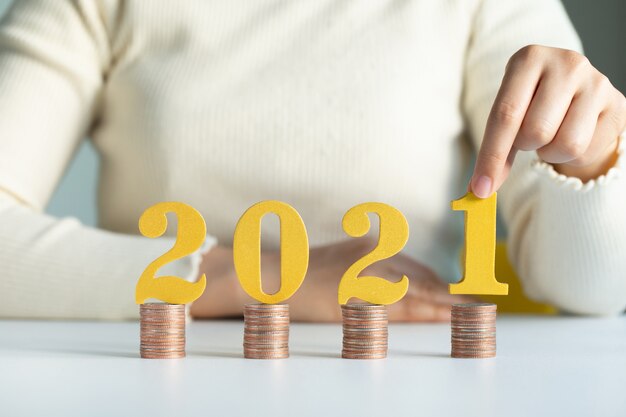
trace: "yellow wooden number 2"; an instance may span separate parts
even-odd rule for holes
[[[497,197],[496,193],[485,199],[480,199],[470,192],[460,199],[452,202],[452,209],[456,211],[465,211],[465,235],[464,274],[462,280],[458,283],[449,285],[450,294],[503,295],[508,295],[508,284],[498,282],[495,275],[496,225],[496,215]]]
[[[374,304],[388,305],[397,302],[406,294],[409,284],[408,276],[403,276],[399,282],[392,282],[380,277],[359,275],[366,267],[377,261],[388,258],[400,252],[407,242],[409,234],[407,221],[400,211],[386,204],[374,202],[370,202],[357,205],[344,214],[342,223],[344,231],[352,237],[362,237],[368,232],[371,226],[368,213],[376,213],[379,218],[379,237],[377,246],[369,253],[350,266],[341,279],[338,291],[338,304],[346,304],[352,297]]]
[[[308,239],[306,229],[301,217],[294,208],[283,202],[272,200],[257,203],[246,210],[236,225],[233,241],[233,254],[235,269],[242,288],[253,298],[261,303],[270,304],[280,303],[293,295],[298,289],[304,280],[308,266],[309,256]],[[274,294],[268,294],[263,291],[261,280],[261,223],[263,216],[269,213],[273,213],[277,215],[280,221],[281,279],[280,289]]]
[[[159,237],[165,233],[168,224],[166,214],[171,213],[176,214],[178,220],[177,237],[174,246],[167,252],[151,263],[144,271],[137,282],[136,291],[136,304],[143,304],[146,299],[153,298],[172,304],[185,304],[196,300],[203,292],[206,286],[206,278],[204,273],[197,282],[189,282],[180,277],[172,276],[155,277],[156,273],[163,265],[188,255],[200,248],[206,237],[206,225],[200,213],[190,206],[179,202],[162,202],[148,208],[141,216],[139,222],[139,230],[145,237],[155,238]]]

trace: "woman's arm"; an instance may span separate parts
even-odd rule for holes
[[[31,318],[62,318],[125,319],[138,317],[138,308],[134,302],[134,290],[138,277],[149,263],[167,251],[173,244],[174,238],[148,239],[144,237],[118,234],[87,227],[72,218],[58,219],[38,212],[17,202],[13,197],[4,192],[0,192],[0,264],[2,268],[0,279],[0,317]],[[195,279],[201,254],[197,253],[191,256],[167,265],[158,273]]]
[[[154,239],[116,234],[86,227],[72,219],[57,219],[41,213],[79,143],[96,120],[102,92],[103,81],[114,57],[109,45],[114,19],[107,21],[107,16],[115,16],[114,2],[67,0],[51,1],[17,0],[0,23],[0,266],[0,317],[71,318],[130,318],[138,315],[138,309],[134,302],[134,289],[137,279],[148,263],[172,247],[173,239]],[[162,272],[195,279],[200,253],[172,264]]]
[[[502,212],[509,228],[509,254],[530,296],[571,312],[586,314],[617,314],[626,308],[626,259],[618,253],[626,242],[626,180],[622,172],[623,160],[617,157],[615,147],[619,126],[601,138],[593,132],[610,130],[599,109],[606,108],[606,114],[620,112],[612,103],[620,104],[621,93],[598,90],[588,96],[581,95],[583,87],[603,78],[580,58],[575,69],[568,70],[567,57],[577,57],[575,53],[539,47],[521,49],[527,45],[534,44],[580,51],[580,45],[561,5],[555,0],[533,0],[524,2],[485,0],[476,18],[474,34],[467,62],[467,86],[464,104],[477,150],[482,146],[471,188],[478,194],[487,194],[497,189],[510,170],[508,178],[501,188]],[[563,153],[573,149],[580,153],[574,142],[579,139],[589,145],[584,152],[571,158]],[[545,139],[538,133],[557,128],[546,146],[530,146]],[[587,109],[576,104],[586,96],[602,102]],[[586,167],[579,163],[587,150],[595,155]],[[534,88],[522,88],[534,76],[538,80]],[[536,149],[544,160],[560,164],[553,166],[537,160]],[[582,131],[583,138],[572,138],[571,129]],[[581,123],[584,118],[596,118],[598,123]],[[579,115],[554,117],[570,111]],[[514,71],[519,64],[524,67],[521,71]],[[509,145],[510,152],[500,152]],[[550,56],[542,61],[542,53]],[[551,80],[559,70],[562,74]]]
[[[337,289],[342,276],[351,264],[371,252],[377,243],[367,237],[347,240],[311,249],[306,277],[300,289],[289,299],[291,320],[295,321],[318,322],[341,322],[341,312],[337,299]],[[363,271],[362,275],[384,277],[392,281],[398,281],[404,274],[410,278],[410,284],[407,293],[401,300],[389,306],[389,320],[394,321],[412,322],[419,321],[433,322],[450,320],[450,305],[454,303],[475,302],[473,298],[466,296],[449,294],[447,285],[429,268],[403,254],[397,254],[392,257],[372,264]],[[210,318],[241,315],[243,304],[257,302],[246,294],[239,284],[233,263],[232,249],[217,246],[206,254],[201,265],[201,272],[206,273],[208,279],[206,291],[191,307],[190,312],[192,316]],[[264,251],[261,256],[262,277],[264,290],[271,293],[280,289],[280,253],[276,251]]]

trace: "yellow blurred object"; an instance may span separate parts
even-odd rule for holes
[[[518,277],[508,259],[506,245],[504,242],[498,242],[496,248],[496,262],[495,266],[496,276],[500,282],[509,283],[509,292],[508,296],[493,296],[483,295],[479,296],[482,300],[498,304],[498,312],[511,313],[552,314],[556,314],[557,310],[553,307],[549,305],[535,302],[527,298],[524,293]]]

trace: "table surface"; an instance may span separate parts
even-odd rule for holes
[[[299,417],[304,416],[362,415],[477,416],[626,416],[626,317],[600,319],[569,317],[500,316],[497,323],[498,357],[490,359],[453,359],[449,357],[450,325],[432,324],[395,324],[390,326],[389,358],[381,360],[346,360],[339,357],[342,336],[340,325],[291,324],[291,358],[281,360],[247,360],[242,358],[242,321],[195,321],[188,325],[187,358],[175,360],[143,360],[138,357],[138,322],[70,322],[0,321],[0,416],[107,416],[240,416],[263,415]]]

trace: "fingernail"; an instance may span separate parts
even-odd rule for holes
[[[479,176],[474,182],[472,186],[473,192],[477,197],[482,198],[486,198],[490,195],[492,188],[492,181],[490,177],[486,176]]]

